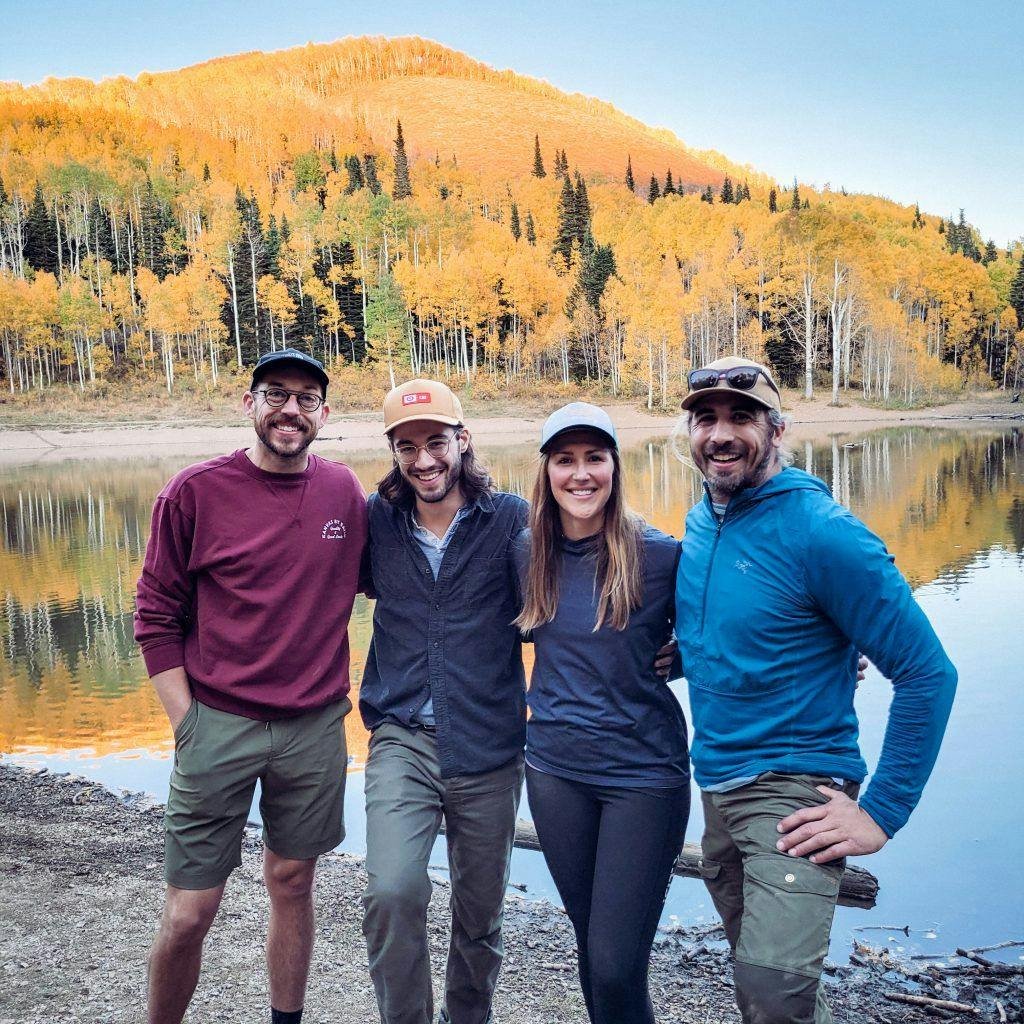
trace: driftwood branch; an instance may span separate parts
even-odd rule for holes
[[[840,905],[868,909],[874,907],[879,889],[878,880],[868,871],[859,867],[847,866],[842,877],[838,901]],[[682,877],[701,878],[702,851],[698,844],[686,843],[674,866],[674,874]],[[533,823],[518,818],[516,825],[514,845],[520,849],[539,850],[540,846]]]
[[[978,1008],[967,1004],[946,1000],[895,992],[883,992],[883,996],[888,1000],[921,1007],[944,1010],[976,1016],[980,1014]]]

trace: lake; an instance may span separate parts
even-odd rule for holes
[[[914,426],[802,438],[794,443],[796,464],[816,474],[885,540],[961,673],[959,692],[937,768],[909,825],[883,851],[864,861],[882,883],[878,907],[871,912],[838,908],[832,956],[844,957],[855,927],[878,927],[860,937],[913,951],[939,952],[1024,937],[1024,900],[1017,877],[1024,853],[1020,784],[1024,771],[1024,430],[974,425],[960,429]],[[0,752],[9,760],[87,776],[112,786],[165,796],[172,746],[169,729],[132,639],[133,598],[147,540],[152,499],[173,472],[203,456],[198,453],[172,458],[93,460],[0,467]],[[624,444],[631,505],[661,530],[680,535],[686,510],[701,495],[698,476],[675,458],[669,440]],[[362,771],[368,740],[356,713],[347,718],[350,766],[344,851],[364,852]],[[891,687],[872,669],[856,696],[864,755],[872,766],[880,748]],[[501,488],[528,495],[534,471],[533,445],[481,448]],[[692,879],[675,879],[662,923],[702,923],[716,916],[702,885]],[[558,900],[539,853],[515,851],[511,880],[526,886],[528,895]],[[358,688],[371,627],[371,606],[360,597],[351,624],[354,688]],[[369,491],[387,468],[387,460],[359,452],[344,456]],[[701,828],[699,800],[695,799],[687,839],[698,841]],[[343,458],[340,449],[326,445],[316,450],[328,458]],[[446,864],[442,838],[431,863]],[[685,685],[673,687],[686,708]]]

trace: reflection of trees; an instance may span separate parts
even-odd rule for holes
[[[0,642],[4,658],[0,672],[0,746],[33,742],[46,746],[98,745],[98,736],[121,750],[166,732],[131,635],[134,592],[145,548],[153,499],[169,477],[189,460],[179,458],[130,466],[124,462],[67,464],[18,470],[0,481]],[[1024,555],[1024,432],[960,431],[914,427],[845,435],[799,446],[796,463],[823,478],[838,496],[881,535],[914,586],[934,580],[953,588],[964,582],[978,554],[999,546]],[[679,536],[687,509],[702,496],[700,476],[677,460],[667,439],[625,448],[623,455],[629,501],[651,524]],[[481,453],[500,488],[529,496],[537,468],[533,444],[483,448]],[[370,637],[372,609],[360,598],[350,628],[353,685],[358,689]],[[368,491],[389,468],[388,459],[377,453],[349,460]],[[367,740],[354,715],[348,724],[350,750],[359,758]]]

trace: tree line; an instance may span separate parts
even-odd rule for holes
[[[835,402],[850,388],[878,401],[911,403],[976,382],[1018,388],[1024,375],[1024,252],[982,241],[964,217],[934,218],[876,197],[725,179],[715,188],[653,176],[645,191],[638,187],[628,153],[621,181],[583,174],[558,146],[548,175],[539,134],[525,143],[522,175],[510,177],[464,170],[456,157],[410,160],[400,121],[389,147],[313,148],[284,160],[270,182],[235,180],[195,152],[154,144],[144,160],[127,145],[60,161],[0,153],[0,382],[9,392],[157,378],[172,392],[183,375],[208,386],[284,344],[305,348],[333,366],[381,364],[394,380],[411,374],[458,375],[483,387],[597,385],[613,395],[645,397],[649,406],[668,403],[684,389],[686,370],[728,352],[768,360],[784,382],[809,394],[826,386]]]

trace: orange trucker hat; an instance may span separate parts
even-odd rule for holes
[[[391,389],[383,401],[384,433],[390,433],[395,427],[414,421],[433,421],[452,426],[461,426],[463,422],[463,412],[460,400],[447,386],[442,383],[426,379],[415,379]]]

